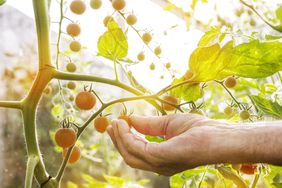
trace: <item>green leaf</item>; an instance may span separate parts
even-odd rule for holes
[[[250,97],[256,106],[263,112],[268,115],[270,115],[277,118],[282,118],[282,106],[277,103],[278,102],[273,102],[264,98],[257,96],[252,95],[251,97]]]
[[[101,188],[105,188],[107,187],[107,183],[99,181],[90,176],[86,174],[83,174],[82,176],[85,181],[87,182],[86,184],[87,186],[85,187],[90,188],[97,188],[97,187]]]
[[[125,180],[125,179],[118,177],[106,175],[104,175],[104,177],[109,184],[112,185],[121,187],[126,181]]]
[[[6,3],[6,0],[0,0],[0,6],[1,6]]]
[[[195,50],[190,57],[189,64],[190,69],[194,74],[190,82],[204,82],[212,80],[220,80],[228,76],[232,75],[249,78],[263,78],[271,75],[281,70],[282,70],[282,43],[277,41],[271,42],[261,42],[254,40],[248,43],[244,43],[237,46],[234,46],[232,41],[228,43],[221,48],[219,44],[216,44],[209,47],[200,47]]]
[[[282,25],[282,6],[281,6],[277,8],[275,12],[276,14],[277,19],[280,21],[280,25]]]
[[[62,116],[63,112],[63,109],[61,105],[59,104],[55,105],[51,110],[51,112],[54,117],[58,117]]]
[[[282,36],[266,35],[265,34],[265,39],[268,40],[274,40],[281,39],[282,37]]]
[[[200,84],[185,84],[171,90],[170,93],[172,95],[180,99],[187,101],[196,101],[200,98],[201,98],[203,94],[202,89],[200,86]],[[184,81],[185,81],[184,77],[183,77],[179,79],[175,79],[172,84],[173,85],[180,83]]]
[[[164,138],[159,137],[155,136],[151,136],[147,135],[145,136],[146,140],[147,140],[151,142],[154,142],[159,143],[164,141]]]
[[[238,175],[236,171],[228,167],[222,166],[220,167],[217,168],[217,169],[223,177],[232,181],[233,181],[234,184],[238,186],[236,187],[242,188],[246,188],[248,187],[245,181]]]
[[[223,41],[222,36],[224,39],[225,35],[221,35],[221,34],[221,32],[219,28],[213,27],[210,31],[206,32],[202,37],[199,42],[198,45],[200,47],[210,46],[215,43],[219,41],[215,40],[218,39],[219,36],[220,34],[221,36],[221,41],[222,39]]]
[[[127,39],[123,31],[122,30],[115,21],[111,21],[108,25],[108,30],[101,36],[100,37],[98,41],[98,54],[106,58],[114,60],[123,58],[127,55],[128,51],[128,44]]]
[[[70,181],[68,181],[67,184],[67,188],[78,188],[78,186],[74,183]]]
[[[163,8],[163,10],[168,11],[172,10],[173,9],[177,7],[172,3],[168,2],[170,3],[166,3],[168,4]]]

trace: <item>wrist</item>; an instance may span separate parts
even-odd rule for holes
[[[218,130],[214,145],[218,144],[218,152],[216,153],[216,157],[220,163],[259,163],[282,164],[281,159],[282,156],[280,147],[282,143],[281,139],[279,139],[282,134],[282,126],[277,126],[267,125],[263,122],[259,123],[249,124],[240,125],[236,124],[229,126],[223,130]]]

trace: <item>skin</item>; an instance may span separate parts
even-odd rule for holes
[[[214,120],[195,114],[175,114],[161,117],[145,117],[131,116],[132,126],[140,133],[145,135],[160,136],[164,136],[166,141],[159,143],[155,143],[149,142],[132,132],[126,122],[122,120],[113,120],[111,126],[106,129],[114,144],[128,165],[134,168],[155,172],[159,174],[170,176],[179,172],[199,166],[208,164],[229,163],[233,164],[244,163],[267,163],[277,165],[282,165],[282,139],[279,139],[282,132],[282,121],[266,122],[261,122],[249,124],[230,124],[226,122]]]

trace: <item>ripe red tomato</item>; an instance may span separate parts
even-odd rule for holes
[[[242,164],[240,168],[240,172],[242,172],[242,173],[251,175],[255,173],[257,168],[257,165],[255,164]]]
[[[86,91],[85,91],[78,93],[75,99],[75,103],[77,107],[83,110],[89,110],[93,108],[95,106],[96,102],[96,98],[94,94],[90,92]]]
[[[74,145],[76,141],[77,138],[76,133],[72,128],[61,128],[57,130],[55,134],[55,140],[57,144],[57,145],[63,148],[68,148]]]
[[[228,88],[234,88],[236,86],[237,82],[235,78],[231,76],[229,77],[224,81],[224,85]]]
[[[99,116],[101,117],[97,117],[94,121],[94,125],[96,130],[101,133],[104,133],[109,125],[109,121],[107,117],[105,116]]]
[[[132,125],[130,116],[126,115],[121,115],[117,118],[119,119],[123,119],[122,120],[126,121],[130,128]]]
[[[73,164],[77,162],[80,158],[81,156],[81,152],[79,148],[80,147],[75,146],[74,147],[70,155],[68,162],[69,164]],[[66,148],[63,150],[62,157],[65,158],[68,150]]]

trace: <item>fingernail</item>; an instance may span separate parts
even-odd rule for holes
[[[113,119],[111,122],[112,127],[113,126],[117,126],[118,122],[118,120],[117,119]]]
[[[127,124],[124,120],[118,120],[117,125],[118,123],[118,129],[123,132],[125,132],[129,130],[129,128]]]

